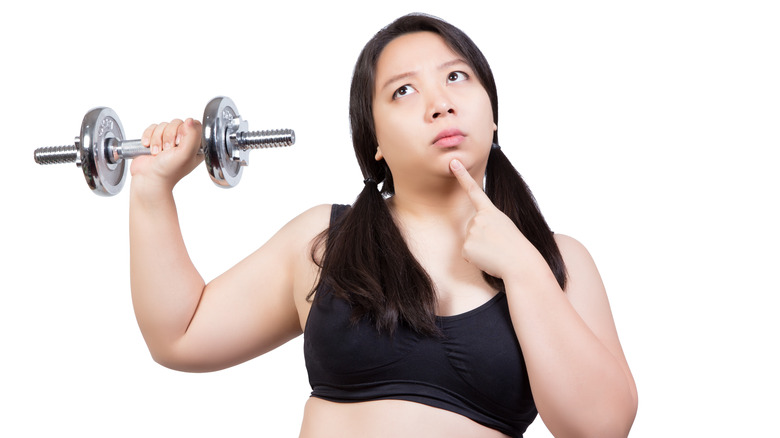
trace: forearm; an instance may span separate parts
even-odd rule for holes
[[[633,422],[636,410],[636,392],[631,374],[622,352],[604,287],[595,264],[583,246],[572,239],[557,235],[555,239],[568,273],[566,292],[562,291],[547,262],[511,219],[495,207],[474,178],[458,160],[451,160],[450,168],[471,202],[475,212],[466,229],[462,252],[463,257],[486,273],[503,280],[507,296],[511,319],[524,356],[535,403],[547,427],[557,438],[590,436],[602,438],[626,436]]]
[[[619,360],[590,329],[570,303],[545,265],[540,263],[535,275],[527,272],[516,279],[505,279],[511,317],[524,354],[535,402],[544,422],[556,437],[592,436],[606,437],[627,435],[633,422],[636,410],[636,401],[631,382]]]
[[[184,334],[198,306],[205,283],[194,266],[187,252],[179,225],[175,203],[171,191],[162,189],[146,189],[141,178],[134,178],[130,193],[130,252],[131,286],[134,309],[139,326],[153,356],[159,361],[161,356],[169,354],[175,344]]]

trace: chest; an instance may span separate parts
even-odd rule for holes
[[[385,385],[401,382],[405,385],[412,381],[415,387],[434,388],[442,393],[453,394],[468,400],[480,400],[481,405],[510,409],[533,403],[522,353],[509,316],[505,295],[500,293],[481,305],[465,313],[449,317],[439,317],[436,322],[442,332],[442,337],[429,337],[418,334],[401,325],[393,335],[377,332],[371,324],[363,320],[354,325],[349,321],[350,309],[346,302],[329,294],[324,294],[315,300],[304,336],[305,359],[312,387],[365,388],[381,383]]]
[[[486,283],[480,270],[464,259],[462,255],[463,241],[458,234],[450,230],[424,231],[410,231],[407,227],[404,231],[404,237],[410,251],[425,270],[432,281],[437,294],[438,305],[436,314],[442,316],[450,316],[462,314],[476,308],[489,300],[496,294],[496,290]]]

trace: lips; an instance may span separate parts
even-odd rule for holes
[[[440,132],[435,138],[432,145],[439,147],[453,147],[458,145],[464,140],[465,136],[460,130],[456,129],[447,129]]]

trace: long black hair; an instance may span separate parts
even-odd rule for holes
[[[351,86],[349,111],[353,144],[359,166],[368,182],[349,211],[340,218],[337,226],[321,235],[315,243],[312,256],[321,268],[319,280],[309,297],[318,289],[327,287],[352,305],[352,321],[370,318],[378,329],[392,332],[400,322],[423,334],[438,334],[435,315],[436,293],[431,279],[410,251],[384,200],[395,193],[392,173],[384,160],[375,161],[377,142],[372,109],[375,85],[375,72],[378,59],[386,45],[399,36],[412,32],[429,31],[440,35],[448,46],[467,61],[490,98],[494,121],[498,125],[498,97],[493,74],[483,54],[466,34],[443,20],[425,14],[410,14],[400,18],[378,32],[365,46],[356,63]],[[552,233],[527,185],[500,149],[494,146],[489,155],[486,171],[485,191],[496,207],[506,214],[544,257],[563,290],[566,280],[565,267]],[[497,290],[504,290],[503,280],[482,273],[487,282]],[[321,257],[314,256],[324,242],[324,248]],[[493,139],[494,144],[498,144],[497,130]]]

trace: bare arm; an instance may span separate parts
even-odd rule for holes
[[[566,293],[562,292],[546,263],[530,244],[525,249],[529,255],[523,266],[505,279],[513,325],[523,349],[535,402],[543,420],[552,433],[558,437],[596,436],[601,437],[627,437],[635,416],[637,407],[637,394],[635,384],[620,344],[605,291],[596,267],[587,251],[579,242],[567,236],[555,235],[568,270],[568,281]]]
[[[310,240],[328,225],[329,206],[323,206],[312,209],[290,222],[257,251],[206,286],[190,259],[182,237],[172,191],[173,185],[196,166],[199,160],[195,153],[200,143],[200,124],[189,120],[183,123],[177,120],[170,124],[150,127],[144,135],[151,143],[168,144],[159,154],[134,161],[130,205],[131,289],[136,316],[143,335],[155,360],[168,367],[188,371],[209,371],[228,367],[269,351],[301,333],[298,297],[308,292],[313,276],[312,264],[304,254],[309,254]]]
[[[569,274],[566,292],[562,291],[545,260],[508,217],[494,207],[487,196],[462,166],[454,162],[451,168],[474,205],[476,213],[469,226],[463,251],[464,257],[484,271],[504,280],[513,325],[524,354],[535,403],[546,426],[557,437],[624,437],[628,435],[637,410],[637,394],[635,384],[620,345],[604,287],[593,260],[583,246],[573,239],[565,236],[555,236]]]

